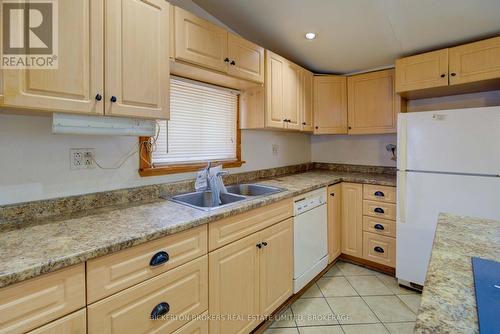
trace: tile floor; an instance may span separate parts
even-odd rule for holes
[[[337,262],[324,276],[319,279],[296,301],[289,307],[283,311],[267,330],[265,334],[375,334],[383,333],[398,334],[412,333],[420,301],[420,294],[413,291],[399,286],[395,278],[360,266],[345,262]]]

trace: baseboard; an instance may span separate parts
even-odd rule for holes
[[[381,272],[382,272],[391,276],[395,276],[395,268],[384,265],[364,259],[349,255],[345,254],[340,254],[339,258],[346,261],[346,262],[350,262],[359,265]]]

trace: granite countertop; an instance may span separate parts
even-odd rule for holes
[[[440,214],[428,270],[414,333],[479,333],[471,257],[478,257],[500,261],[500,221],[482,219],[445,214]]]
[[[178,232],[294,196],[325,186],[343,181],[396,186],[396,176],[389,174],[346,172],[339,172],[323,170],[313,170],[308,172],[284,176],[255,182],[287,189],[283,192],[246,201],[222,209],[206,212],[169,201],[160,199],[153,202],[105,208],[70,216],[45,219],[41,221],[12,229],[0,230],[0,288],[18,282],[65,267],[79,263],[164,236]]]

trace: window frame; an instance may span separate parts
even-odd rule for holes
[[[143,177],[165,175],[198,171],[207,166],[208,162],[210,162],[214,165],[222,165],[223,168],[235,168],[240,167],[246,162],[241,159],[241,139],[240,116],[240,96],[238,96],[237,101],[236,130],[236,159],[230,160],[207,160],[202,162],[188,163],[183,163],[163,165],[154,166],[152,162],[152,152],[147,149],[148,146],[144,144],[149,141],[151,137],[139,137],[139,175]]]

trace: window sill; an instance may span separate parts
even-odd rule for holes
[[[142,177],[156,176],[163,175],[174,174],[198,171],[206,167],[207,163],[202,163],[181,164],[171,165],[167,165],[155,167],[141,168],[139,170],[139,175]],[[233,161],[213,161],[212,164],[214,165],[218,165],[222,164],[222,168],[235,168],[240,167],[246,162],[239,160],[235,160]]]

